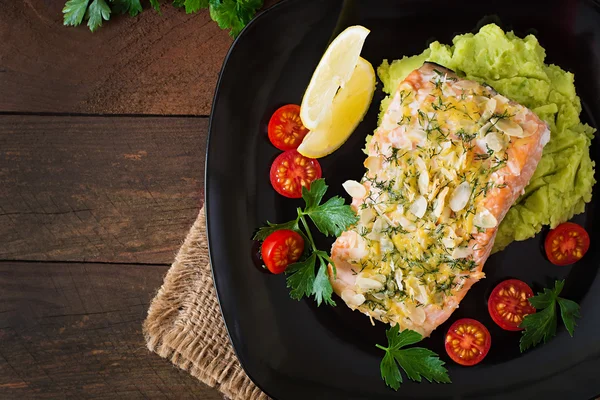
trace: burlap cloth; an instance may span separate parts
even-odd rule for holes
[[[205,214],[203,208],[186,238],[165,278],[164,282],[150,306],[148,316],[143,325],[143,331],[148,348],[206,384],[216,388],[231,400],[256,400],[269,399],[261,390],[256,387],[244,372],[235,355],[223,322],[214,287],[210,267],[205,229]]]

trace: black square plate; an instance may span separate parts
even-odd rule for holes
[[[446,399],[587,399],[600,393],[600,279],[596,278],[600,257],[600,250],[594,241],[599,238],[600,220],[597,212],[598,184],[586,213],[574,219],[589,231],[593,245],[584,260],[571,267],[556,267],[546,261],[540,249],[542,235],[524,242],[518,242],[488,260],[485,267],[487,278],[474,286],[447,323],[439,327],[423,344],[446,360],[453,383],[446,385],[405,381],[397,393],[386,387],[379,374],[379,363],[383,354],[373,345],[386,343],[383,323],[372,327],[367,317],[349,310],[340,299],[337,307],[316,306],[312,300],[296,301],[290,299],[284,277],[261,273],[253,263],[253,232],[267,220],[281,222],[292,219],[301,201],[287,199],[275,193],[269,182],[269,166],[279,151],[269,144],[266,132],[267,120],[276,108],[287,103],[299,104],[310,77],[330,39],[349,25],[360,24],[371,30],[361,55],[377,67],[383,59],[391,60],[421,52],[434,39],[448,44],[456,34],[477,31],[484,23],[495,22],[521,36],[534,32],[547,52],[547,61],[575,73],[577,89],[584,105],[583,121],[595,126],[594,119],[600,117],[600,7],[597,2],[568,0],[523,1],[349,0],[286,0],[261,14],[247,27],[233,45],[222,70],[212,111],[206,173],[206,209],[211,261],[222,312],[239,359],[249,376],[270,396],[280,399],[386,399],[390,398]],[[535,292],[551,284],[553,278],[567,279],[563,295],[580,303],[583,315],[572,339],[562,326],[553,340],[521,355],[518,349],[519,334],[503,331],[493,323],[487,312],[486,299],[494,285],[511,276],[530,283]],[[383,94],[379,86],[369,112],[352,137],[338,151],[320,160],[331,194],[342,194],[341,183],[348,179],[359,179],[364,174],[362,149],[366,135],[376,129],[376,117]],[[486,324],[492,335],[492,347],[486,359],[476,367],[463,368],[447,359],[443,346],[443,335],[451,322],[468,315]],[[592,146],[592,158],[599,159],[597,139]],[[320,240],[321,248],[328,249],[332,241]]]

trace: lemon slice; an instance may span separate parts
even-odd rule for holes
[[[300,145],[297,150],[306,157],[313,158],[323,157],[338,149],[349,137],[364,117],[370,105],[376,85],[375,72],[371,64],[363,58],[359,58],[351,77],[344,87],[339,90],[330,107],[330,114],[326,122],[321,124],[315,129],[309,132]]]
[[[326,116],[327,111],[330,107],[334,97],[340,87],[344,87],[353,73],[365,40],[370,31],[363,26],[351,26],[339,34],[328,47],[315,70],[302,100],[300,117],[304,126],[310,130],[315,129]]]

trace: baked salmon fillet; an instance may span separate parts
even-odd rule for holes
[[[372,318],[418,332],[426,337],[452,314],[473,284],[484,277],[483,266],[491,251],[499,223],[527,185],[541,157],[543,148],[550,138],[549,127],[527,108],[508,99],[487,86],[459,78],[454,72],[432,63],[426,63],[400,83],[390,102],[379,126],[367,145],[366,172],[361,181],[348,181],[343,185],[353,199],[352,205],[359,218],[358,223],[339,237],[333,245],[331,255],[337,270],[329,269],[329,276],[334,290],[351,309],[360,311]]]

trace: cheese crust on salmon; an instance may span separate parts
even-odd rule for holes
[[[453,72],[434,63],[426,63],[400,83],[384,114],[380,125],[367,145],[366,173],[360,182],[348,181],[343,185],[353,199],[352,205],[359,218],[358,223],[340,236],[333,245],[331,255],[337,271],[330,268],[329,276],[334,290],[351,309],[357,309],[372,318],[418,332],[426,337],[438,326],[447,320],[473,284],[484,277],[483,266],[490,253],[499,224],[528,183],[541,157],[543,148],[550,138],[548,126],[531,111],[499,94],[489,87],[473,81],[461,79]]]

